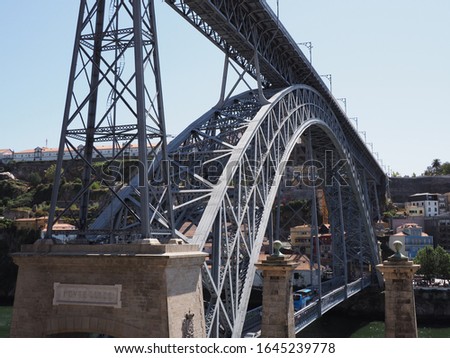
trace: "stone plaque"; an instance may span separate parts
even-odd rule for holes
[[[94,285],[72,284],[62,284],[58,282],[54,282],[54,290],[53,305],[59,305],[63,304],[74,305],[81,305],[102,306],[120,308],[121,306],[121,295],[122,285]]]

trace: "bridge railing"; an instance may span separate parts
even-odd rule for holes
[[[313,302],[304,308],[294,313],[294,317],[295,331],[298,332],[307,326],[322,315],[331,309],[351,296],[361,291],[365,288],[371,285],[371,281],[370,277],[365,277],[356,280],[346,285],[343,279],[337,278],[327,281],[322,284],[322,295],[321,299]]]
[[[365,277],[357,280],[348,284],[347,289],[347,297],[353,296],[355,294],[359,292],[363,289],[371,285],[371,281],[370,277]]]
[[[319,317],[320,317],[320,306],[317,301],[310,304],[304,308],[298,311],[294,314],[294,321],[295,331],[297,332],[301,330],[307,326]]]
[[[339,287],[344,286],[345,282],[343,277],[336,277],[322,283],[321,286],[322,295],[323,295],[334,290],[334,289]]]
[[[251,331],[257,333],[259,332],[261,328],[262,306],[259,306],[247,312],[244,325],[242,331],[244,334]]]
[[[322,297],[321,302],[321,312],[322,314],[326,312],[340,303],[346,299],[346,290],[345,286],[334,290]]]

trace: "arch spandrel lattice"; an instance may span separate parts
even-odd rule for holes
[[[336,197],[336,182],[332,180],[324,192],[329,204],[336,237],[340,237],[340,243],[334,243],[337,256],[340,251],[340,269],[336,268],[336,274],[345,275],[346,259],[358,259],[360,267],[376,264],[378,259],[377,249],[372,228],[371,205],[359,173],[360,164],[356,162],[340,124],[327,104],[317,92],[308,86],[296,85],[278,92],[266,93],[269,103],[261,106],[256,92],[247,92],[230,100],[221,108],[213,109],[191,125],[169,144],[172,190],[174,194],[174,212],[177,234],[186,241],[198,244],[203,249],[211,254],[204,266],[204,285],[208,292],[208,305],[205,312],[209,336],[241,336],[257,262],[278,189],[291,153],[299,140],[310,141],[314,159],[324,163],[327,149],[333,151],[337,158],[345,160],[343,177],[348,185],[341,188],[340,199]],[[158,203],[150,203],[152,227],[166,226],[164,213],[158,213]],[[158,162],[155,160],[150,177],[160,178]],[[335,277],[335,284],[346,282],[352,278]],[[128,194],[123,194],[123,200],[130,200],[132,188],[126,188]],[[339,211],[340,206],[344,201],[346,205],[344,213]],[[117,220],[124,213],[116,213]],[[156,186],[151,190],[164,190]]]

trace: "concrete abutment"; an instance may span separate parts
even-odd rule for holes
[[[20,253],[14,254],[14,261],[19,267],[11,330],[11,337],[43,337],[57,335],[77,336],[82,333],[94,333],[114,337],[125,337],[132,338],[149,337],[158,338],[205,337],[205,327],[201,276],[200,271],[206,255],[198,250],[196,245],[161,245],[139,244],[117,245],[53,245],[40,240],[36,244],[25,246]]]

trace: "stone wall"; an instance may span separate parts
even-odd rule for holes
[[[202,338],[205,334],[205,329],[200,269],[205,257],[194,245],[82,245],[44,245],[40,243],[26,247],[21,253],[13,255],[19,269],[11,329],[11,337],[43,337],[62,334],[69,336],[92,333],[115,337],[152,337],[156,338],[193,336]]]
[[[441,321],[450,320],[450,289],[438,288],[415,288],[414,290],[416,309],[416,313],[418,321]],[[357,316],[362,316],[378,320],[384,320],[384,292],[380,292],[378,288],[367,289],[345,301],[335,308],[339,313]]]
[[[450,288],[417,288],[415,290],[416,312],[418,319],[424,321],[446,321],[450,320]]]
[[[410,195],[418,193],[423,193],[427,192],[432,193],[445,193],[450,192],[450,176],[421,176],[423,177],[407,178],[400,177],[394,178],[389,178],[389,186],[391,198],[394,203],[402,203],[407,202]]]

